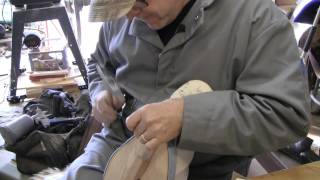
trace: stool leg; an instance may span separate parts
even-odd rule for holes
[[[12,97],[16,96],[17,82],[18,77],[20,74],[20,70],[19,72],[20,66],[21,51],[22,45],[22,39],[24,27],[23,17],[20,17],[18,14],[14,13],[13,14],[13,21],[12,40],[12,48],[11,67],[11,73],[10,92],[10,96]]]
[[[84,2],[80,1],[76,1],[78,0],[74,1],[74,5],[76,20],[77,32],[78,44],[81,45],[82,34],[80,33],[82,33],[81,30],[81,21],[80,12],[82,8],[83,5],[81,4]]]
[[[59,17],[59,21],[66,38],[68,42],[68,44],[72,52],[76,62],[83,77],[86,84],[87,86],[87,74],[83,59],[79,48],[76,41],[68,16],[65,10],[61,13],[64,13],[60,16]]]

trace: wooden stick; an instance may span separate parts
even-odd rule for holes
[[[51,80],[49,79],[41,79],[40,82],[43,83],[56,83],[67,80],[71,80],[82,76],[80,73],[79,75],[69,76],[68,76],[61,78],[57,78],[59,79],[55,78]]]
[[[70,84],[57,84],[65,81],[76,79],[75,78],[81,77],[81,75],[76,75],[74,76],[66,77],[53,80],[49,81],[48,80],[44,81],[40,81],[36,86],[32,87],[18,87],[17,90],[21,90],[24,89],[28,90],[30,89],[45,88],[55,86],[61,86],[72,85]]]

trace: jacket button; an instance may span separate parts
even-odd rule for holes
[[[200,17],[199,15],[196,15],[194,19],[196,21],[198,21]]]

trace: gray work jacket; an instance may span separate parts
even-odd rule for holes
[[[183,125],[178,147],[196,151],[194,166],[205,164],[215,159],[209,156],[227,155],[250,156],[267,151],[272,151],[294,142],[305,136],[308,130],[309,106],[306,97],[306,88],[300,67],[298,51],[291,24],[284,15],[271,1],[265,0],[197,0],[168,44],[164,46],[156,31],[152,30],[142,21],[136,18],[131,21],[125,18],[103,24],[97,49],[88,65],[88,71],[91,97],[103,89],[108,89],[107,85],[102,82],[95,65],[98,64],[109,78],[115,80],[119,87],[144,103],[158,102],[167,98],[178,88],[189,80],[203,80],[216,91],[184,97],[184,106]]]

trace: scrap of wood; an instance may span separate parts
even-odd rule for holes
[[[59,70],[55,71],[34,71],[29,74],[29,79],[33,81],[40,81],[41,79],[50,78],[60,78],[68,75],[69,74],[69,70]]]
[[[77,85],[76,81],[73,79],[66,80],[57,82],[50,83],[34,82],[33,82],[28,79],[24,80],[22,80],[24,79],[20,80],[21,84],[17,87],[17,90],[27,90],[31,89],[48,88],[60,88],[65,86],[76,85]]]
[[[82,76],[80,73],[79,75],[69,76],[68,76],[61,78],[51,78],[41,79],[40,82],[43,83],[56,83],[68,80],[72,80],[79,77],[83,77]]]

